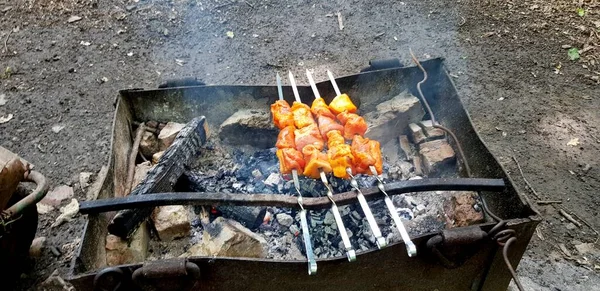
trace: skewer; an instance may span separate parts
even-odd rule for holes
[[[351,185],[357,193],[357,197],[359,201],[359,203],[368,222],[372,232],[376,239],[376,242],[379,249],[386,247],[387,243],[380,230],[378,226],[367,202],[363,194],[358,186],[358,184],[355,178],[352,174],[352,170],[350,168],[346,168],[346,171],[351,178]],[[317,88],[311,73],[308,69],[306,72],[311,87],[315,96],[315,99],[320,98],[320,95]],[[328,70],[327,72],[329,76],[337,95],[341,95],[339,89],[331,72]]]
[[[341,92],[339,88],[331,71],[327,70],[327,73],[331,83],[337,96],[341,95]]]
[[[399,232],[405,244],[407,251],[408,257],[415,257],[417,254],[417,250],[414,244],[411,240],[409,235],[405,227],[398,214],[396,209],[389,196],[385,190],[384,184],[376,170],[374,166],[369,166],[372,173],[376,178],[378,182],[378,188],[385,196],[384,200],[389,210]]]
[[[299,183],[298,173],[296,169],[292,169],[292,174],[294,186],[298,196],[297,200],[300,207],[301,208],[300,215],[302,232],[305,249],[306,254],[308,262],[308,275],[316,274],[317,270],[317,265],[314,254],[307,220],[307,212],[303,206],[303,201]],[[284,100],[283,96],[282,83],[281,76],[277,73],[276,77],[278,90],[279,100]]]
[[[327,196],[332,204],[331,209],[335,219],[337,227],[340,233],[344,246],[348,260],[351,262],[356,260],[356,255],[355,251],[352,247],[350,240],[337,205],[333,199],[333,192],[331,187],[324,172],[319,168],[319,172],[321,180],[324,184],[327,189]],[[301,102],[298,91],[297,86],[293,75],[290,71],[289,76],[291,85],[294,93],[295,99],[297,102]]]

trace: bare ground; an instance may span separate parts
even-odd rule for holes
[[[598,89],[600,8],[596,1],[331,1],[191,1],[181,0],[159,1],[18,0],[4,3],[0,0],[0,32],[1,64],[0,94],[6,94],[7,103],[0,107],[0,117],[13,114],[13,119],[0,125],[0,143],[28,159],[56,185],[74,185],[78,200],[86,197],[78,186],[78,174],[83,171],[97,172],[107,161],[114,99],[119,89],[138,87],[153,88],[165,78],[195,76],[211,84],[273,84],[275,71],[315,69],[317,79],[325,79],[324,68],[333,69],[338,75],[355,73],[372,59],[395,57],[409,65],[409,46],[422,58],[442,56],[482,138],[532,200],[562,200],[563,204],[538,207],[545,217],[518,270],[523,282],[533,290],[592,290],[600,285],[600,256],[597,243],[588,254],[580,252],[574,246],[598,241],[593,229],[600,230],[598,215],[600,180],[600,122]],[[49,228],[59,212],[55,211],[40,217],[38,236],[48,236],[48,246],[57,247],[63,254],[56,256],[47,248],[22,278],[20,289],[33,288],[55,269],[66,275],[73,244],[83,227],[83,217],[56,228]],[[579,228],[566,221],[558,212],[561,207],[589,223]],[[514,160],[518,160],[526,177],[540,197],[527,190]],[[580,60],[569,60],[567,46],[579,48]],[[344,29],[339,30],[336,12],[342,13]],[[52,131],[54,125],[65,126],[58,134]],[[66,20],[75,15],[83,19],[71,23]],[[561,251],[558,244],[564,244],[570,256]],[[225,35],[229,30],[234,33],[233,39]],[[578,16],[578,7],[583,8],[583,16]]]

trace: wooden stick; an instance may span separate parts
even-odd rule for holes
[[[141,140],[146,129],[144,128],[146,127],[142,122],[136,130],[135,137],[130,154],[128,162],[128,173],[126,183],[126,190],[124,195],[128,195],[131,191],[134,177],[135,173],[136,164],[136,160],[138,153]]]
[[[512,156],[512,157],[516,164],[518,168],[523,180],[526,184],[530,190],[534,195],[537,199],[541,199],[541,197],[531,185],[527,179],[525,177],[521,167],[518,161],[515,156]]]
[[[559,213],[563,216],[568,220],[574,224],[581,229],[582,225],[579,221],[576,220],[569,214],[563,209],[559,209]]]
[[[555,204],[562,204],[562,200],[539,200],[535,202],[540,205]]]

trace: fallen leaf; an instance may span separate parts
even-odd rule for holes
[[[52,126],[52,130],[54,133],[58,133],[63,129],[66,127],[63,125],[55,124],[57,125]]]
[[[0,116],[0,124],[1,124],[5,123],[9,121],[13,118],[13,114],[9,114],[5,117],[6,116]]]
[[[570,48],[568,51],[568,56],[572,61],[576,60],[580,58],[579,51],[577,48]]]
[[[76,15],[69,17],[67,21],[69,23],[71,23],[79,21],[83,18],[79,16],[74,16]]]
[[[231,31],[227,31],[226,33],[227,37],[232,38],[234,38],[234,33]]]
[[[581,17],[585,16],[586,12],[585,9],[584,9],[580,7],[578,9],[577,7],[577,11],[576,9],[578,15]]]
[[[55,227],[61,225],[62,223],[71,221],[76,214],[78,213],[79,209],[79,204],[77,200],[78,199],[73,198],[69,204],[65,206],[60,208],[60,210],[61,214],[57,217],[56,221],[51,225],[51,227]]]
[[[567,146],[571,146],[574,147],[579,145],[579,138],[572,138],[567,144]]]

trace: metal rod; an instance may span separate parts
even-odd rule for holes
[[[295,197],[278,194],[257,194],[206,192],[168,192],[166,193],[159,193],[93,200],[81,202],[79,207],[82,214],[92,214],[136,208],[147,208],[168,205],[202,205],[273,206],[300,209]],[[465,178],[427,178],[429,179],[409,180],[396,182],[387,184],[386,191],[389,196],[407,193],[439,191],[474,191],[503,192],[506,186],[504,179]],[[332,205],[328,197],[304,197],[303,202],[304,208],[308,210],[326,209]],[[357,198],[356,190],[334,194],[333,199],[337,206],[351,204],[355,202]],[[383,195],[377,187],[360,189],[367,200],[381,199]]]
[[[387,243],[380,230],[377,223],[363,194],[359,187],[355,177],[354,177],[350,168],[346,168],[346,171],[351,178],[351,185],[357,193],[357,198],[373,234],[375,236],[377,245],[379,249],[386,247]]]
[[[336,96],[342,95],[341,94],[341,92],[339,88],[331,71],[327,70],[327,73],[331,83],[333,87],[335,92],[336,92]]]
[[[315,99],[321,98],[320,94],[316,86],[316,84],[312,76],[311,72],[307,69],[306,68],[306,72],[308,80],[314,95]]]
[[[312,246],[310,234],[307,221],[307,212],[303,206],[303,199],[300,191],[300,187],[297,170],[293,168],[292,173],[294,186],[297,193],[297,202],[301,209],[300,214],[302,232],[305,249],[308,262],[308,275],[316,274],[317,270],[317,265],[314,254]]]
[[[320,171],[321,180],[327,188],[327,196],[331,202],[332,206],[331,205],[331,210],[334,216],[336,223],[338,229],[341,236],[348,260],[352,262],[356,260],[356,255],[355,251],[352,246],[340,213],[338,208],[333,198],[333,192],[331,187],[323,171]]]
[[[389,196],[385,190],[384,184],[377,172],[374,166],[370,166],[370,170],[376,178],[378,182],[378,188],[385,196],[384,200],[387,207],[390,212],[392,218],[403,240],[406,247],[408,256],[410,257],[414,257],[417,255],[417,251],[416,247],[412,241],[402,221],[397,212],[396,208],[393,203]]]
[[[284,100],[282,85],[282,81],[280,76],[277,72],[276,79],[277,83],[278,93],[279,100]]]
[[[289,75],[290,83],[292,87],[295,99],[297,102],[301,103],[301,101],[297,87],[294,77],[291,71],[289,71]]]

